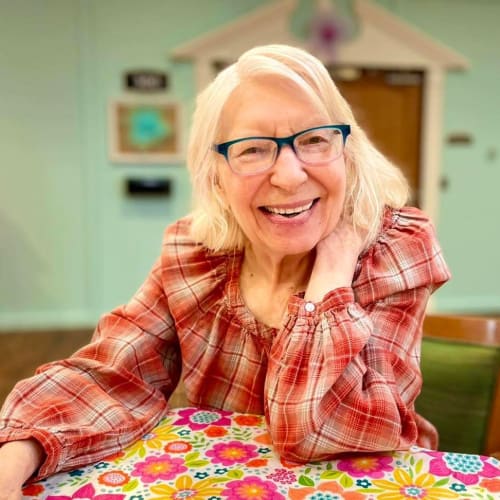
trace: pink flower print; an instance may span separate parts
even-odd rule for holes
[[[212,425],[225,426],[230,426],[231,420],[227,417],[232,414],[232,412],[223,410],[202,410],[194,408],[187,408],[189,409],[180,410],[177,414],[181,417],[175,421],[173,425],[188,426],[190,429],[195,431],[200,430]]]
[[[93,500],[124,500],[126,495],[118,494],[102,494],[96,495],[93,485],[89,484],[83,486],[74,492],[72,496],[56,496],[50,495],[46,497],[46,500],[74,500],[78,499]]]
[[[130,479],[130,476],[122,471],[118,470],[113,470],[105,472],[98,477],[98,483],[108,486],[122,486],[128,483]]]
[[[384,478],[384,473],[394,470],[392,464],[393,460],[392,456],[386,455],[374,455],[361,455],[357,456],[353,455],[340,460],[337,465],[338,470],[345,472],[352,477],[368,477],[376,479]]]
[[[272,481],[265,481],[256,476],[248,476],[243,479],[236,480],[226,483],[225,488],[221,494],[222,497],[226,497],[230,500],[285,500],[286,498],[277,491],[277,487]]]
[[[168,455],[165,454],[160,456],[152,456],[141,462],[139,462],[134,465],[134,469],[130,474],[134,476],[139,476],[144,483],[151,483],[159,479],[162,480],[171,480],[177,475],[188,470],[184,463],[183,459],[179,458],[172,458]]]
[[[225,466],[230,466],[239,463],[247,463],[249,460],[258,456],[257,450],[257,446],[252,444],[244,444],[238,441],[231,441],[231,442],[215,444],[212,448],[205,453],[207,457],[212,457],[211,461],[214,463],[221,464]]]
[[[266,477],[271,480],[283,484],[290,484],[294,483],[297,479],[296,475],[294,472],[287,469],[276,469],[275,471],[267,475]]]
[[[428,455],[435,457],[430,461],[429,468],[429,472],[437,476],[451,476],[460,481],[466,485],[473,485],[478,483],[481,478],[495,478],[500,476],[500,468],[494,466],[488,462],[488,457],[474,455],[454,453],[427,452]]]

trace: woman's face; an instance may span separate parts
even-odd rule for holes
[[[281,150],[273,167],[268,171],[252,176],[240,176],[232,171],[223,156],[219,154],[218,169],[222,190],[231,211],[256,253],[263,253],[277,259],[292,255],[303,255],[315,247],[320,240],[333,231],[339,220],[344,202],[346,186],[345,160],[343,156],[325,165],[313,166],[302,163],[290,147],[285,146]],[[226,104],[222,114],[220,142],[252,136],[286,137],[309,128],[331,124],[327,113],[317,107],[305,93],[283,79],[269,78],[256,82],[244,83],[233,92]]]

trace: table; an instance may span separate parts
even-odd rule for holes
[[[222,411],[181,408],[170,411],[150,433],[122,452],[98,463],[65,473],[60,473],[24,488],[24,499],[67,500],[79,499],[96,500],[203,500],[279,500],[283,499],[334,500],[397,500],[414,499],[436,500],[458,498],[500,499],[500,461],[491,457],[431,451],[416,447],[401,452],[345,455],[338,459],[300,465],[283,460],[275,453],[262,416]]]

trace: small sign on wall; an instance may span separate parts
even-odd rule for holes
[[[135,97],[125,97],[113,100],[109,105],[109,149],[110,161],[118,163],[176,163],[184,160],[181,110],[178,102],[164,97],[139,96]]]
[[[127,91],[147,92],[162,91],[167,89],[168,85],[168,78],[167,74],[159,71],[151,70],[134,70],[136,71],[131,71],[124,74],[124,84]]]

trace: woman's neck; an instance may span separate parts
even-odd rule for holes
[[[295,256],[287,256],[279,257],[261,252],[255,252],[252,247],[246,246],[243,261],[243,269],[246,275],[254,280],[264,283],[271,289],[293,286],[298,291],[303,289],[307,286],[314,261],[314,252]]]
[[[277,329],[282,327],[287,308],[288,301],[293,294],[306,290],[308,282],[314,261],[314,253],[300,256],[291,256],[281,259],[266,258],[266,256],[257,254],[247,247],[245,252],[240,275],[240,288],[243,299],[247,307],[260,322]]]

